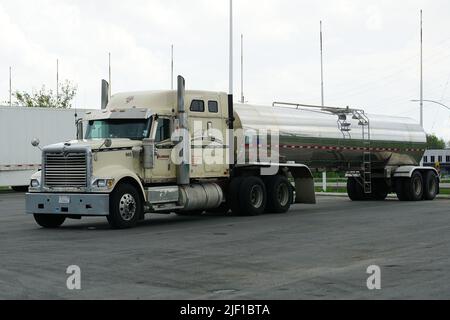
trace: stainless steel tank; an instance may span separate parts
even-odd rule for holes
[[[376,115],[365,115],[369,121],[369,125],[365,126],[360,123],[360,119],[355,118],[350,114],[340,121],[338,115],[319,109],[298,109],[290,107],[275,107],[240,104],[235,104],[235,128],[244,130],[275,129],[280,133],[280,162],[294,161],[305,164],[314,169],[341,170],[360,170],[365,157],[369,152],[372,165],[372,171],[382,170],[387,166],[418,165],[426,149],[426,134],[420,125],[413,120],[408,118]],[[370,140],[367,133],[370,129]]]

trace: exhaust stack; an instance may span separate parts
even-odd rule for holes
[[[101,87],[101,110],[106,109],[106,107],[109,102],[109,84],[106,80],[102,80]]]
[[[177,83],[177,105],[178,113],[179,127],[182,132],[182,139],[181,143],[183,144],[182,155],[182,160],[181,164],[177,166],[177,181],[178,185],[190,185],[190,137],[188,129],[188,121],[187,114],[185,108],[185,80],[182,76],[178,76]]]

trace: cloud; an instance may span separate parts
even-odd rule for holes
[[[239,49],[241,32],[245,37],[245,94],[248,101],[269,104],[276,99],[311,103],[320,103],[319,19],[324,22],[325,101],[331,105],[364,107],[370,112],[413,117],[418,120],[418,106],[408,101],[418,96],[419,75],[418,62],[418,11],[424,9],[425,45],[425,96],[430,99],[443,99],[443,103],[450,104],[450,94],[445,95],[445,84],[450,74],[450,23],[445,14],[450,11],[450,3],[444,0],[376,1],[333,0],[311,1],[283,0],[235,0],[235,89],[239,93]],[[45,84],[49,87],[55,86],[56,59],[60,59],[61,78],[67,78],[77,83],[80,89],[76,102],[77,107],[98,108],[100,99],[100,80],[108,75],[107,60],[108,52],[112,52],[113,92],[149,89],[164,89],[170,87],[170,45],[175,44],[175,72],[185,76],[188,88],[227,91],[228,84],[228,0],[195,0],[185,1],[175,0],[85,1],[63,0],[3,0],[0,5],[0,101],[8,98],[8,66],[13,66],[13,85],[15,89],[30,90]],[[438,107],[427,106],[425,120],[426,130],[432,130],[450,140],[446,110],[438,111]]]

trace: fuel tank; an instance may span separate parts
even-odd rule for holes
[[[292,161],[308,165],[311,169],[342,170],[361,170],[365,159],[370,159],[372,166],[372,171],[382,170],[388,166],[396,167],[406,165],[419,165],[426,148],[426,134],[420,125],[410,118],[387,116],[371,114],[363,114],[368,123],[362,124],[361,119],[350,114],[341,119],[337,114],[319,109],[299,109],[288,107],[235,104],[235,129],[252,130],[279,130],[279,142],[280,162]]]

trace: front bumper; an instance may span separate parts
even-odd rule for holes
[[[109,194],[67,194],[45,193],[26,193],[26,213],[31,214],[47,214],[85,216],[109,216]]]

